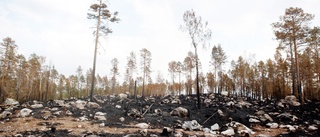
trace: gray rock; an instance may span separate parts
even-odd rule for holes
[[[208,128],[203,128],[203,132],[206,133],[210,133],[211,130]]]
[[[106,114],[107,113],[100,112],[96,112],[94,116],[94,119],[99,120],[101,121],[106,120],[106,116],[105,118]]]
[[[81,116],[83,117],[80,117],[76,120],[79,121],[88,121],[88,118],[85,116]]]
[[[219,116],[225,116],[222,110],[218,109],[217,112]]]
[[[143,136],[147,136],[148,134],[148,130],[147,129],[143,129],[138,132]]]
[[[23,135],[21,134],[18,134],[14,135],[14,137],[23,137]]]
[[[277,116],[279,118],[284,118],[289,119],[293,121],[294,121],[298,120],[298,116],[297,118],[296,116],[286,112],[284,113],[282,113]]]
[[[124,117],[120,117],[119,119],[121,122],[125,121],[125,118]]]
[[[150,137],[158,137],[158,135],[154,134],[150,134]]]
[[[104,127],[105,125],[105,123],[101,123],[100,122],[99,127]]]
[[[239,102],[238,101],[236,105],[235,103],[235,106],[241,109],[244,107],[249,108],[253,105],[252,104],[248,102],[241,100]]]
[[[85,109],[86,103],[87,105],[86,101],[80,100],[76,100],[78,101],[75,101],[73,105],[77,108],[80,109]]]
[[[266,113],[262,110],[260,110],[256,112],[255,115],[262,115]]]
[[[19,102],[14,99],[10,98],[6,98],[5,103],[5,105],[19,105]]]
[[[300,106],[301,105],[299,101],[298,103],[298,99],[293,95],[289,95],[291,96],[286,96],[285,99],[286,103],[287,103],[292,106]]]
[[[215,123],[215,124],[211,126],[211,130],[214,131],[216,131],[220,129],[219,124]]]
[[[234,136],[235,134],[234,129],[230,127],[226,130],[221,132],[222,135],[229,136]]]
[[[210,94],[208,98],[210,99],[214,99],[215,98],[215,94]]]
[[[114,106],[119,109],[122,107],[119,105]]]
[[[186,108],[180,107],[178,107],[176,108],[170,112],[171,117],[172,116],[187,117],[189,116],[188,110]]]
[[[201,130],[202,128],[202,126],[195,120],[191,120],[193,121],[185,121],[183,125],[182,126],[183,129],[188,130],[189,128],[190,131],[197,130]]]
[[[137,118],[138,116],[138,118],[142,116],[141,112],[134,108],[132,108],[128,111],[127,115],[130,116]]]
[[[69,110],[67,110],[66,113],[66,115],[71,116],[73,113]]]
[[[30,107],[34,109],[43,108],[43,105],[41,104],[34,104],[30,106]]]
[[[274,129],[279,127],[278,123],[267,123],[266,125],[270,128]]]
[[[161,116],[163,114],[162,110],[158,108],[159,109],[155,109],[154,111],[156,116]]]
[[[227,91],[221,91],[221,95],[226,96],[228,96],[229,92]]]
[[[211,104],[212,100],[207,98],[207,99],[204,100],[204,102],[206,105],[207,106]]]
[[[225,124],[229,127],[231,127],[236,128],[239,134],[247,133],[250,134],[255,134],[255,132],[243,124],[235,121],[233,121],[231,122],[227,124]]]
[[[53,113],[54,114],[52,115],[61,116],[63,112],[61,111],[57,111]]]
[[[311,125],[308,127],[308,131],[315,131],[319,129],[315,126],[315,125]]]
[[[54,100],[55,103],[59,105],[57,106],[66,107],[66,105],[64,101],[65,100]],[[68,105],[68,107],[69,107],[69,106]]]
[[[249,121],[251,123],[260,123],[260,121],[256,119],[252,118],[250,118]]]
[[[49,118],[50,116],[51,118],[51,112],[46,110],[42,110],[41,113],[41,115],[44,120],[48,120]]]
[[[118,95],[121,100],[123,100],[128,98],[128,95],[123,93],[121,93],[119,94]]]
[[[230,106],[234,106],[236,104],[232,101],[230,101],[227,103],[225,104],[230,107]]]
[[[22,108],[24,109],[21,109],[17,116],[20,117],[26,117],[30,115],[32,111],[33,110],[26,108]]]
[[[168,99],[164,99],[163,98],[162,103],[166,104],[170,102],[170,100]]]
[[[145,123],[139,123],[134,126],[141,129],[147,129],[151,126],[149,124]]]
[[[0,114],[0,118],[4,119],[5,118],[6,118],[10,115],[12,115],[12,113],[8,111],[4,111]]]
[[[299,126],[286,125],[281,125],[278,127],[283,128],[285,128],[292,132],[295,132],[297,128],[295,128]]]
[[[181,100],[177,98],[175,98],[170,102],[173,104],[181,104]]]
[[[94,102],[88,102],[86,106],[89,108],[100,108],[100,105]]]
[[[264,119],[271,121],[269,122],[273,122],[273,119],[267,114],[263,114],[263,118],[266,118]]]
[[[281,101],[277,103],[277,106],[283,108],[285,107],[283,103],[283,101],[282,103]]]

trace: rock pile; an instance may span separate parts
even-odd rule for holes
[[[305,104],[300,104],[293,95],[279,101],[273,100],[255,100],[248,98],[230,98],[225,92],[224,95],[211,94],[201,96],[202,108],[198,109],[196,105],[196,96],[178,96],[152,97],[138,97],[137,100],[127,94],[120,94],[116,96],[95,96],[92,102],[87,99],[54,100],[46,102],[32,101],[21,104],[13,99],[7,99],[2,106],[0,110],[0,135],[17,136],[31,135],[40,136],[44,136],[48,133],[52,135],[73,136],[73,130],[83,129],[81,136],[108,136],[109,132],[103,132],[105,127],[120,128],[135,128],[138,130],[131,132],[120,132],[119,136],[198,136],[264,136],[260,131],[255,131],[255,127],[259,127],[267,129],[281,129],[286,130],[288,135],[292,135],[315,136],[320,135],[319,131],[320,123],[320,111],[319,102],[315,102],[309,101]],[[1,134],[6,132],[6,128],[2,128],[19,118],[27,118],[25,117],[48,121],[52,119],[67,117],[72,117],[73,121],[78,122],[74,129],[60,129],[64,123],[53,126],[51,124],[42,130],[24,132],[20,132],[15,134]],[[88,122],[99,127],[96,131],[85,130],[83,122]],[[158,133],[153,129],[162,129]],[[192,133],[187,131],[193,131]]]

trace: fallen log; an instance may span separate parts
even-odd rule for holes
[[[146,113],[147,112],[150,110],[154,103],[152,103],[148,109],[142,114],[142,118]]]

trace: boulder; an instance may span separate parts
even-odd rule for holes
[[[251,123],[260,123],[260,121],[254,118],[250,118],[249,121]]]
[[[208,128],[203,128],[203,132],[206,133],[210,133],[211,130]]]
[[[54,101],[58,106],[63,107],[70,107],[70,105],[69,104],[65,104],[64,100],[54,100]]]
[[[19,105],[19,102],[14,99],[10,98],[7,98],[5,101],[5,105]]]
[[[106,114],[107,113],[100,112],[96,112],[94,116],[94,119],[101,121],[106,120],[106,116],[105,118]]]
[[[63,112],[61,111],[57,111],[53,113],[54,114],[52,115],[61,116]]]
[[[137,118],[143,117],[142,116],[141,112],[134,108],[132,108],[128,111],[127,115],[130,116]]]
[[[141,129],[147,129],[151,126],[149,124],[145,123],[139,123],[134,126]]]
[[[181,104],[181,100],[179,98],[175,98],[170,102],[173,104]]]
[[[277,103],[277,106],[281,108],[284,108],[285,107],[283,103],[284,102],[286,101],[281,101]]]
[[[86,101],[80,100],[78,100],[74,102],[74,106],[77,108],[83,110],[81,109],[85,109],[86,103],[87,105]]]
[[[122,107],[119,105],[114,106],[119,109]]]
[[[264,118],[269,121],[272,122],[273,122],[273,119],[267,114],[263,114],[263,118]]]
[[[209,99],[214,99],[215,98],[215,94],[211,93],[209,96]]]
[[[161,109],[158,108],[154,110],[155,115],[157,116],[161,116],[163,113]]]
[[[66,115],[71,116],[73,113],[69,110],[67,110],[66,113]]]
[[[216,123],[215,124],[211,126],[211,130],[214,131],[216,131],[220,129],[219,125]]]
[[[209,106],[211,104],[212,100],[207,98],[207,99],[204,100],[204,103],[207,105],[205,106]]]
[[[275,129],[279,127],[278,123],[267,123],[266,126],[268,126],[270,128]]]
[[[222,110],[218,109],[217,111],[218,115],[222,117],[225,116]]]
[[[234,129],[230,127],[226,130],[221,132],[222,135],[229,136],[234,136],[235,134]]]
[[[298,120],[298,116],[297,118],[296,116],[286,112],[284,113],[282,113],[277,116],[278,118],[283,119],[287,119],[293,121],[294,121]]]
[[[147,136],[148,134],[148,130],[147,129],[143,129],[138,132],[143,136]]]
[[[236,104],[232,101],[228,101],[230,102],[226,103],[227,106],[231,107],[235,105]]]
[[[248,102],[242,100],[240,101],[239,102],[235,104],[235,106],[241,109],[244,107],[249,108],[253,105],[252,104]]]
[[[226,96],[228,96],[229,92],[227,91],[221,91],[221,95]]]
[[[34,104],[30,106],[30,107],[34,109],[43,108],[43,105],[41,104]]]
[[[287,128],[289,131],[294,132],[296,131],[298,126],[286,125],[281,125],[278,127],[283,128]]]
[[[298,99],[293,95],[289,95],[291,96],[286,96],[285,99],[286,103],[287,103],[292,106],[300,106],[301,105],[299,101],[298,103]]]
[[[250,134],[254,134],[256,133],[252,131],[254,130],[252,130],[243,124],[235,121],[233,121],[225,125],[229,126],[227,127],[231,127],[236,128],[238,133],[241,134],[245,133]]]
[[[24,109],[21,109],[17,116],[20,117],[26,117],[30,115],[32,111],[33,110],[26,108],[22,108]]]
[[[170,115],[173,116],[184,117],[188,117],[189,115],[189,113],[187,109],[182,107],[178,107],[176,108],[170,112]]]
[[[119,94],[118,95],[121,100],[123,100],[128,98],[128,95],[123,93],[121,93]]]
[[[83,121],[81,122],[85,121],[88,121],[88,118],[85,116],[81,116],[83,117],[79,117],[76,121]]]
[[[94,102],[89,102],[85,105],[89,108],[100,108],[100,105]]]
[[[169,103],[171,101],[168,99],[163,99],[161,102],[165,104]]]
[[[315,126],[315,125],[311,125],[308,127],[308,131],[315,131],[319,129]]]
[[[193,121],[185,121],[183,125],[182,126],[183,129],[192,131],[195,130],[201,130],[202,128],[202,126],[195,120],[191,120]]]
[[[6,118],[10,115],[12,115],[12,113],[8,111],[3,111],[0,115],[1,120],[2,119]]]
[[[255,115],[259,115],[259,116],[264,114],[266,113],[262,110],[260,110],[256,112]]]
[[[124,117],[121,117],[120,116],[119,121],[124,122],[125,120],[125,118]]]

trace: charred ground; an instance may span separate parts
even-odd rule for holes
[[[92,102],[87,99],[53,100],[46,102],[33,101],[22,104],[12,104],[2,105],[1,113],[0,136],[27,136],[31,135],[38,136],[125,136],[179,136],[177,135],[187,136],[191,135],[198,136],[229,136],[224,132],[231,128],[234,132],[233,136],[320,136],[319,126],[320,124],[320,102],[314,101],[307,101],[303,105],[295,106],[284,100],[257,100],[248,98],[230,97],[214,94],[207,95],[205,94],[201,96],[201,109],[197,108],[195,95],[182,96],[148,97],[141,97],[135,98],[131,96],[95,96]],[[238,122],[255,132],[247,132],[244,135],[239,126],[231,126],[231,122]],[[201,128],[192,130],[184,125],[188,121],[196,120],[198,124]],[[145,129],[135,126],[140,123],[144,123],[148,125],[146,134]],[[220,128],[216,130],[203,130],[206,128],[210,129],[216,122]],[[23,115],[24,109],[32,110],[29,114]],[[275,127],[270,127],[269,123],[275,123],[279,125]],[[168,128],[169,134],[163,134],[164,128]],[[180,107],[187,110],[187,113],[176,109]]]

